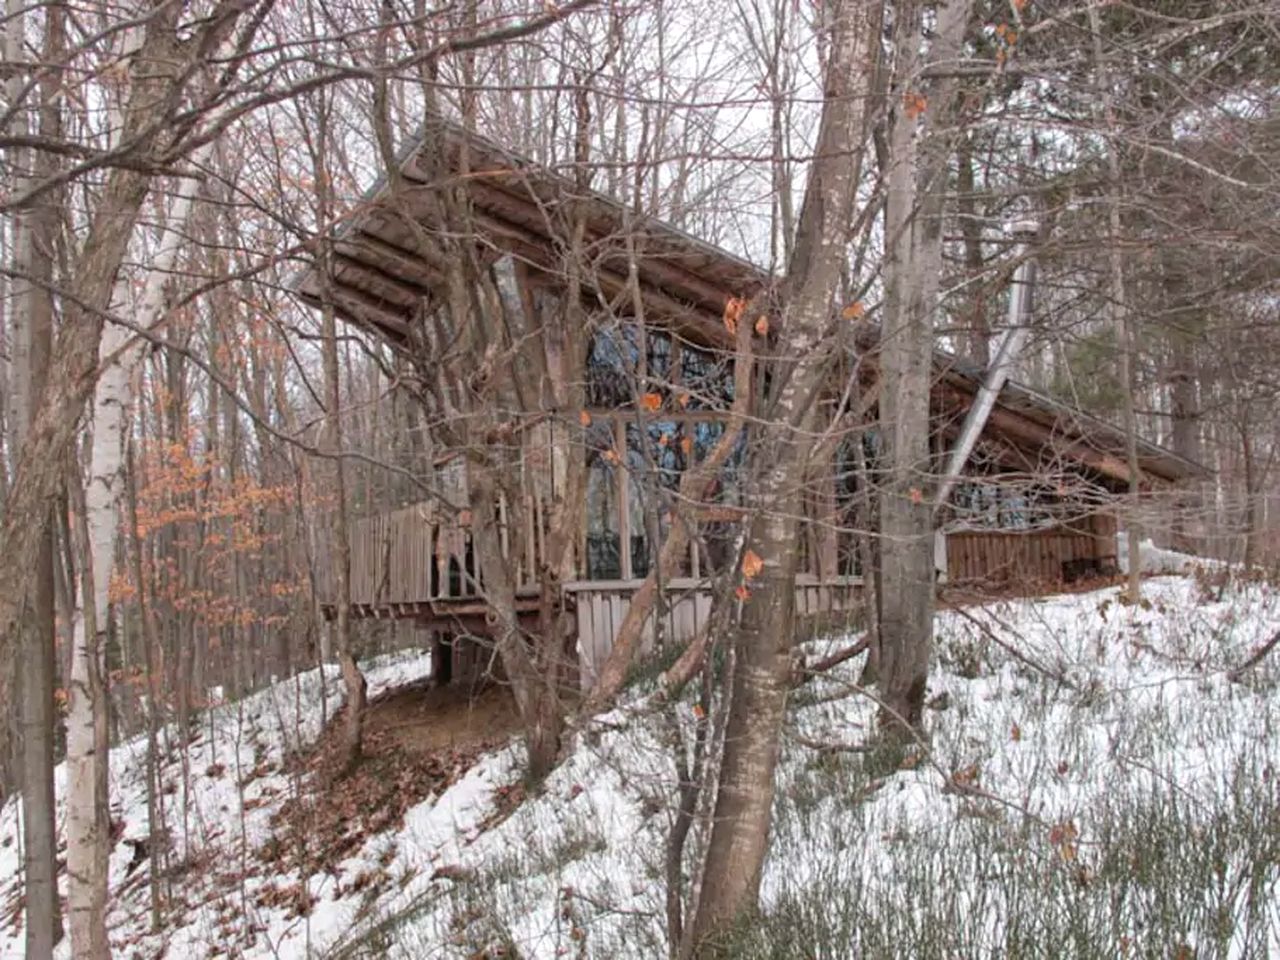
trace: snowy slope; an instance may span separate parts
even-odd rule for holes
[[[819,753],[794,738],[856,745],[873,729],[874,705],[852,688],[860,666],[853,662],[797,692],[780,778],[777,822],[764,883],[766,907],[778,915],[818,908],[831,923],[833,890],[849,892],[848,904],[902,904],[903,923],[937,909],[962,911],[947,956],[985,955],[1018,933],[1021,887],[994,876],[1004,865],[1033,860],[1033,873],[1069,880],[1035,893],[1034,910],[1079,925],[1111,909],[1110,922],[1138,943],[1149,923],[1140,889],[1121,911],[1090,877],[1106,870],[1110,839],[1127,815],[1155,797],[1185,798],[1192,833],[1194,812],[1218,809],[1247,781],[1276,807],[1274,770],[1280,765],[1280,657],[1264,661],[1239,685],[1224,675],[1280,627],[1280,594],[1264,583],[1230,587],[1219,602],[1190,576],[1149,580],[1143,607],[1123,607],[1116,588],[939,614],[929,758],[911,758],[897,772],[872,776],[852,753]],[[673,735],[693,725],[688,703],[656,713],[643,698],[593,723],[542,791],[506,816],[501,797],[520,777],[515,746],[487,756],[441,795],[410,808],[400,829],[372,838],[335,872],[304,878],[267,871],[253,855],[271,835],[271,815],[299,783],[278,768],[286,750],[319,731],[318,677],[313,674],[220,710],[192,755],[187,840],[194,865],[182,885],[188,903],[179,923],[149,934],[144,864],[130,874],[131,847],[121,841],[112,856],[112,935],[117,957],[460,957],[494,955],[650,958],[666,955],[665,852],[676,782]],[[1221,941],[1223,956],[1280,954],[1280,868],[1262,864],[1251,883],[1204,895],[1237,920]],[[140,743],[113,750],[113,796],[125,839],[146,835]],[[12,893],[17,871],[13,804],[3,810],[0,891]],[[418,658],[381,665],[371,672],[371,686],[384,688],[426,672]],[[305,885],[317,904],[305,918],[263,893],[294,882]],[[989,861],[938,858],[948,847],[996,850]],[[395,880],[369,894],[353,881],[374,868]],[[21,956],[20,933],[6,928],[0,956]],[[850,912],[869,946],[879,920]],[[1230,876],[1246,853],[1224,853],[1223,878]],[[257,765],[265,768],[242,792],[235,783]],[[337,676],[329,678],[330,708],[339,699]],[[961,890],[944,904],[932,890]]]

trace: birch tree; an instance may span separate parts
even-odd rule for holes
[[[102,658],[108,623],[108,592],[117,543],[131,387],[142,353],[142,343],[133,330],[121,324],[108,324],[99,346],[100,373],[95,387],[92,406],[92,439],[84,501],[89,556],[85,565],[83,604],[75,625],[67,719],[67,841],[69,926],[75,956],[107,957],[105,914],[107,887],[107,798],[99,795],[108,754],[104,751],[105,695]],[[172,207],[140,296],[129,313],[138,332],[151,332],[163,315],[165,291],[185,235],[198,184],[194,176],[180,178]],[[211,152],[206,147],[192,157],[192,165],[198,172]],[[133,299],[127,290],[117,290],[122,307]]]

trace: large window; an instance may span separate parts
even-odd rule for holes
[[[725,431],[725,422],[717,412],[727,410],[733,399],[732,360],[655,330],[638,331],[634,324],[614,323],[596,330],[589,347],[586,375],[587,418],[586,575],[595,580],[645,576],[656,557],[656,551],[665,536],[683,474],[692,463],[705,459]],[[700,571],[706,573],[726,560],[736,536],[736,526],[718,514],[708,518],[703,530],[710,556],[700,555]],[[745,441],[743,436],[714,484],[707,500],[718,506],[740,504]]]
[[[951,505],[955,524],[962,529],[983,529],[1017,531],[1049,527],[1061,521],[1061,502],[1059,498],[1026,478],[1013,476],[1005,477],[994,476],[990,478],[971,478],[957,485],[951,499]]]

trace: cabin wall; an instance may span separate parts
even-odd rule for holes
[[[1116,519],[1111,514],[1098,514],[1070,524],[1064,524],[1043,530],[964,530],[947,533],[946,544],[948,582],[954,584],[1056,584],[1103,571],[1114,566],[1116,559]]]

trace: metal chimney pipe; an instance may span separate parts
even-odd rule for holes
[[[1019,261],[1012,279],[1009,299],[1007,328],[1002,335],[952,451],[938,488],[934,504],[935,515],[942,510],[963,471],[1013,366],[1022,350],[1030,333],[1029,323],[1035,278],[1035,262],[1029,255],[1039,229],[1034,220],[1012,222],[1007,229],[1015,239],[1014,252]]]

